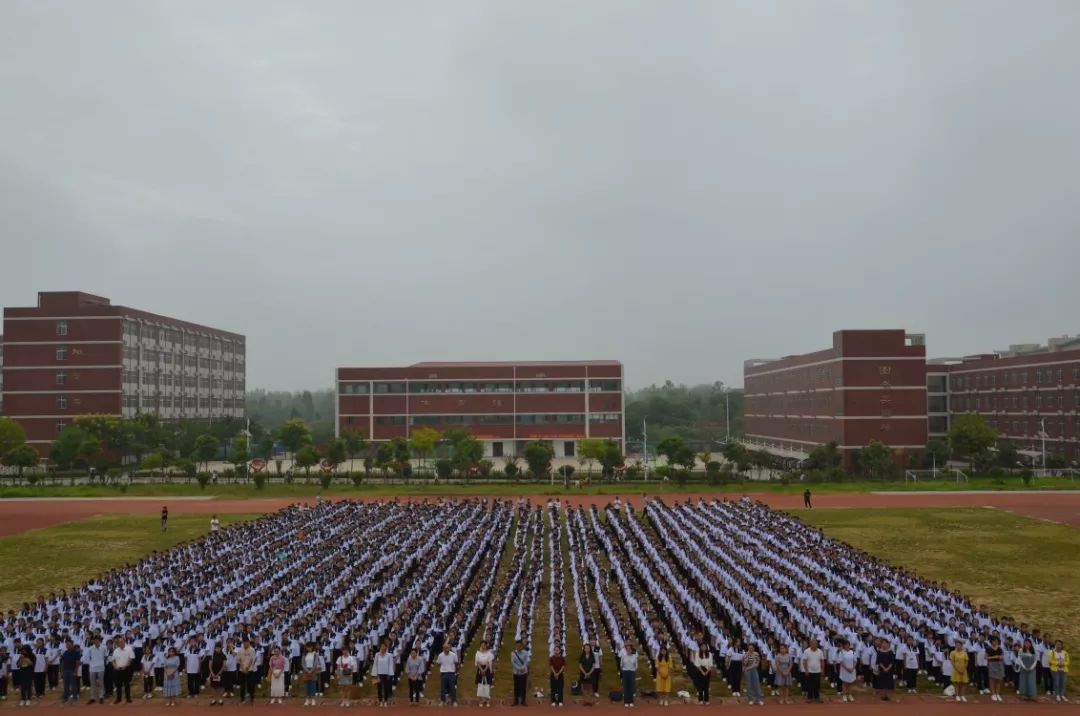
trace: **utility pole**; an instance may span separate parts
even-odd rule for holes
[[[648,462],[647,429],[647,418],[643,418],[643,451],[644,473],[644,481],[648,481]]]
[[[725,409],[726,443],[730,443],[731,438],[730,425],[730,389],[725,386]]]
[[[1040,419],[1041,432],[1040,430],[1041,444],[1041,452],[1042,456],[1041,465],[1045,477],[1046,473],[1046,440],[1047,434],[1045,424],[1045,417]]]

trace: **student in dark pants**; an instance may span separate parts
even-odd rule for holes
[[[22,647],[19,658],[16,662],[16,668],[15,675],[19,687],[20,697],[20,706],[30,706],[33,700],[34,670],[35,656],[31,647],[27,644]]]
[[[511,655],[511,662],[513,675],[514,693],[514,705],[527,705],[527,698],[526,694],[529,663],[529,653],[524,648],[523,641],[519,640],[515,642],[515,648]]]
[[[566,661],[559,648],[556,648],[555,654],[551,656],[549,660],[550,674],[550,700],[552,704],[562,705],[564,693],[564,676]]]
[[[76,646],[70,637],[66,642],[66,647],[60,658],[59,665],[63,682],[63,703],[77,703],[80,689],[80,668],[82,656],[81,650]]]
[[[811,491],[807,488],[803,493],[804,503],[804,507],[808,509],[812,509],[811,495]]]

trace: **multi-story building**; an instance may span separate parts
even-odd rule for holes
[[[1008,350],[959,358],[943,358],[930,361],[927,369],[928,409],[930,414],[929,433],[931,438],[945,438],[953,417],[967,413],[979,413],[999,434],[1000,438],[1010,440],[1026,455],[1039,462],[1045,438],[1047,455],[1061,454],[1069,464],[1080,462],[1080,336],[1051,339],[1045,346],[1037,344],[1012,345]]]
[[[752,359],[744,362],[744,422],[746,438],[785,458],[804,458],[815,447],[835,440],[848,466],[854,453],[874,439],[897,450],[923,450],[927,440],[927,381],[924,336],[899,330],[843,330],[833,333],[833,347],[821,351],[769,360]]]
[[[454,428],[464,429],[485,445],[485,454],[490,457],[520,455],[526,442],[537,440],[550,441],[558,458],[574,456],[576,441],[585,438],[611,438],[624,445],[623,368],[618,361],[581,361],[573,362],[426,362],[398,368],[338,368],[336,372],[336,431],[356,430],[375,442],[408,437],[415,428],[428,427],[443,431]]]
[[[150,412],[164,420],[242,417],[245,412],[245,336],[113,304],[108,299],[81,292],[41,292],[36,306],[4,308],[3,406],[8,416],[23,424],[29,442],[43,452],[74,417],[87,414],[103,414],[127,417]]]
[[[0,416],[4,416],[3,405],[3,336],[0,334]]]

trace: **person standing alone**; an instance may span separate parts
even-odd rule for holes
[[[812,497],[811,492],[808,487],[803,493],[804,503],[804,507],[808,509],[812,509],[812,505],[811,498]]]
[[[515,648],[511,655],[511,660],[514,690],[514,705],[527,705],[526,695],[529,664],[529,652],[525,650],[523,643],[520,639],[515,642]]]
[[[168,510],[167,506],[163,506],[161,512],[161,531],[166,533],[168,525]]]

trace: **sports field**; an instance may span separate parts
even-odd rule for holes
[[[900,495],[835,494],[817,496],[814,511],[800,511],[801,495],[755,495],[774,507],[788,510],[834,537],[932,580],[943,580],[998,615],[1006,614],[1040,626],[1075,645],[1079,639],[1080,612],[1075,596],[1080,590],[1080,530],[1046,521],[1063,515],[1066,522],[1080,514],[1080,494],[929,494],[909,493]],[[260,499],[0,501],[0,523],[19,533],[0,539],[0,574],[13,575],[0,586],[0,608],[9,609],[50,589],[75,586],[87,578],[205,534],[209,514],[219,514],[226,525],[281,508],[289,499]],[[579,651],[574,599],[590,602],[585,609],[599,612],[597,597],[601,594],[614,610],[618,623],[630,623],[635,617],[618,584],[590,583],[588,589],[573,591],[573,568],[581,569],[586,552],[583,541],[572,542],[573,521],[563,517],[557,535],[546,526],[515,524],[513,530],[524,530],[521,545],[540,537],[537,556],[528,555],[520,569],[524,576],[539,570],[539,591],[532,601],[535,651],[545,656],[550,612],[558,606],[560,622],[567,624],[567,653],[573,658]],[[595,540],[594,534],[617,538],[633,527],[619,516],[620,528],[604,510],[608,496],[588,495],[562,499],[565,505],[597,505],[598,526],[578,525],[578,536]],[[600,575],[610,572],[612,555],[626,563],[649,542],[657,543],[659,535],[638,509],[635,518],[645,538],[627,547],[593,552]],[[515,540],[507,540],[497,562],[500,579],[515,567]],[[933,691],[905,699],[933,712],[939,700]],[[168,533],[161,533],[156,515],[166,501],[173,516]],[[552,600],[550,586],[557,570],[564,585],[562,605]],[[531,683],[546,687],[546,671],[534,658]],[[676,662],[675,690],[692,690],[689,679]],[[644,664],[639,669],[639,689],[652,688],[652,676]],[[496,680],[496,697],[509,698],[509,678]],[[504,670],[509,661],[509,643],[504,642],[497,657]],[[476,637],[464,649],[468,668],[478,642]],[[668,505],[699,495],[664,495]],[[713,695],[730,698],[728,689],[716,684]],[[471,679],[463,679],[463,692],[472,695]],[[360,696],[372,697],[370,685],[358,690]],[[605,683],[615,683],[609,667]],[[628,498],[640,507],[640,497]]]

